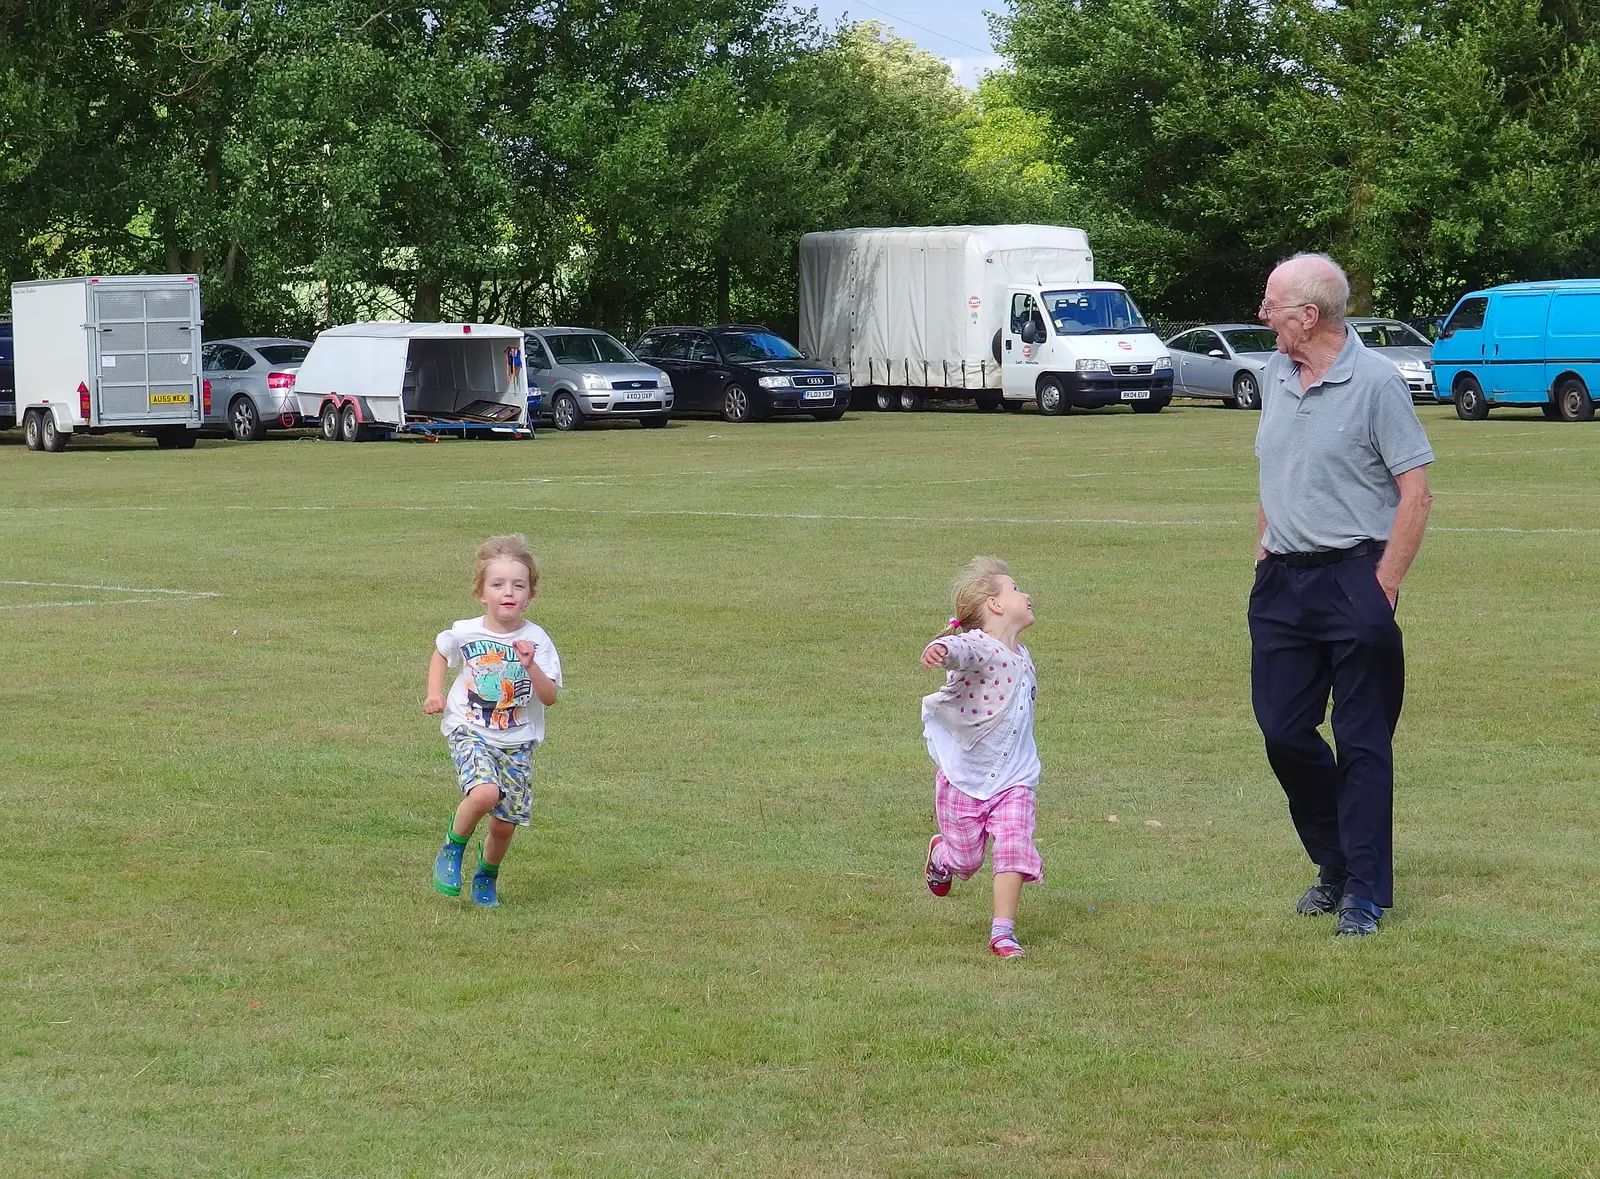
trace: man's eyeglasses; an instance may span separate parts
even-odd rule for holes
[[[1263,301],[1258,309],[1258,315],[1264,316],[1273,311],[1279,311],[1294,308],[1299,308],[1312,305],[1311,303],[1305,302],[1282,304],[1269,304]]]

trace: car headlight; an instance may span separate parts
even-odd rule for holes
[[[851,389],[852,383],[848,375],[835,373],[835,387],[842,389]]]
[[[790,379],[786,376],[774,375],[770,376],[759,377],[758,383],[761,387],[771,389],[787,388],[791,384]]]
[[[1155,372],[1164,371],[1170,371],[1172,367],[1171,357],[1165,355],[1158,358],[1154,363],[1151,370]]]
[[[1110,367],[1107,361],[1099,359],[1078,359],[1075,364],[1076,372],[1109,372]]]
[[[658,377],[658,387],[668,393],[672,392],[673,386],[669,375],[662,371]]]
[[[611,387],[607,379],[601,376],[590,374],[583,374],[583,382],[585,389],[592,391],[608,391]]]

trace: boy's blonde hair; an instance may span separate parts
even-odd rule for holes
[[[480,546],[477,552],[473,578],[473,596],[482,596],[488,565],[497,560],[511,560],[523,564],[529,572],[530,591],[536,591],[540,575],[538,562],[528,549],[526,539],[520,534],[491,537]]]
[[[1012,576],[1008,564],[1002,559],[992,556],[975,556],[952,583],[952,601],[954,617],[963,629],[977,629],[982,625],[984,605],[989,598],[1001,592],[1000,578]],[[958,627],[948,625],[939,637],[955,634]]]

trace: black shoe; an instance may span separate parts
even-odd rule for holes
[[[1298,913],[1308,916],[1326,915],[1336,911],[1343,885],[1318,882],[1311,887],[1296,903],[1295,908]]]
[[[1377,933],[1383,912],[1381,908],[1365,900],[1347,894],[1339,901],[1338,920],[1335,931],[1335,936],[1365,936]]]

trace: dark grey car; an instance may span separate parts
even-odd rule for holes
[[[1174,370],[1174,395],[1201,398],[1220,398],[1239,409],[1259,409],[1261,405],[1261,373],[1277,346],[1274,331],[1261,326],[1234,323],[1201,326],[1178,334],[1166,342],[1171,351]]]
[[[562,327],[524,328],[524,356],[529,394],[542,396],[543,412],[550,415],[559,430],[575,430],[592,420],[619,418],[636,419],[645,427],[664,427],[674,403],[673,383],[666,372],[635,357],[628,349],[608,333],[594,329]]]
[[[238,441],[255,441],[264,437],[268,427],[294,428],[303,425],[294,391],[295,376],[311,345],[308,341],[286,338],[250,337],[205,342],[201,351],[202,371],[211,388],[211,412],[204,418],[206,427],[225,426]]]

